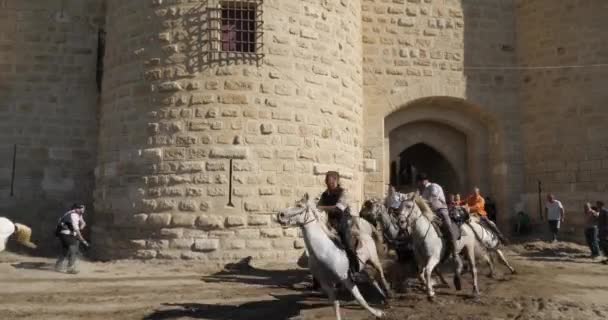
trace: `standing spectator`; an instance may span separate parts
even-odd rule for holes
[[[591,252],[591,258],[594,259],[599,256],[598,229],[598,223],[599,211],[592,207],[590,203],[585,203],[584,208],[585,220],[586,222],[585,235],[588,246],[589,245]]]
[[[496,223],[496,222],[497,216],[496,218],[497,213],[496,206],[494,202],[489,195],[485,199],[485,211],[487,212],[488,216],[489,219]]]
[[[519,211],[516,216],[515,221],[515,230],[516,234],[520,236],[528,234],[530,230],[530,219],[529,215],[522,211]]]
[[[603,252],[604,256],[608,256],[608,209],[606,209],[602,201],[597,201],[597,207],[599,215],[598,218],[598,230],[600,245],[600,247]],[[608,263],[608,259],[602,262],[604,263]]]
[[[547,201],[545,204],[545,218],[548,222],[550,231],[552,236],[552,242],[557,242],[557,236],[562,223],[564,222],[565,216],[565,212],[562,203],[556,199],[553,194],[547,194]]]

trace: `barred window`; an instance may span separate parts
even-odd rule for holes
[[[210,32],[211,45],[212,51],[223,53],[219,58],[246,56],[259,56],[262,51],[262,38],[263,32],[262,23],[262,0],[243,0],[239,1],[218,1],[215,6],[209,8]]]
[[[221,3],[221,50],[229,52],[256,52],[256,4],[242,1],[231,1]]]

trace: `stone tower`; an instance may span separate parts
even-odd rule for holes
[[[134,256],[148,258],[193,258],[214,261],[232,260],[248,256],[270,259],[280,258],[303,246],[294,229],[283,230],[274,223],[272,213],[291,204],[306,192],[316,195],[322,191],[324,172],[338,170],[356,200],[360,198],[362,181],[360,174],[363,112],[360,29],[361,21],[359,1],[146,1],[107,0],[107,32],[100,123],[98,162],[96,173],[96,238],[105,240],[100,246],[111,256]],[[254,42],[251,47],[229,47],[231,23],[236,25],[236,38]]]

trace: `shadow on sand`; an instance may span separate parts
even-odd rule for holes
[[[291,291],[284,294],[270,294],[257,298],[262,301],[242,302],[231,302],[227,300],[225,304],[185,303],[164,303],[161,308],[143,319],[172,319],[187,318],[212,320],[217,319],[246,320],[254,319],[275,320],[283,320],[298,316],[301,310],[327,307],[331,306],[325,295],[319,292],[312,292],[307,288],[311,281],[309,271],[300,269],[280,270],[272,270],[257,268],[250,265],[250,259],[246,258],[237,263],[226,265],[224,270],[201,278],[203,282],[225,284],[239,283],[256,286],[263,286],[269,289],[283,289]],[[363,295],[370,304],[375,305],[383,300],[370,284],[363,282],[357,284]],[[360,308],[350,293],[343,290],[338,290],[339,299],[344,304],[342,308]]]
[[[163,304],[171,309],[159,310],[145,317],[144,320],[151,320],[172,319],[187,318],[217,320],[249,320],[253,319],[278,320],[285,320],[299,315],[301,310],[324,307],[328,307],[328,301],[321,301],[317,303],[305,303],[306,295],[298,294],[290,294],[286,295],[273,295],[271,300],[248,302],[238,305],[228,305],[196,303],[187,303]]]

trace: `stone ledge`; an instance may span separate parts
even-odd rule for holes
[[[225,148],[212,148],[209,155],[210,158],[218,158],[239,159],[245,159],[249,157],[249,152],[247,148],[239,147],[227,147]]]

